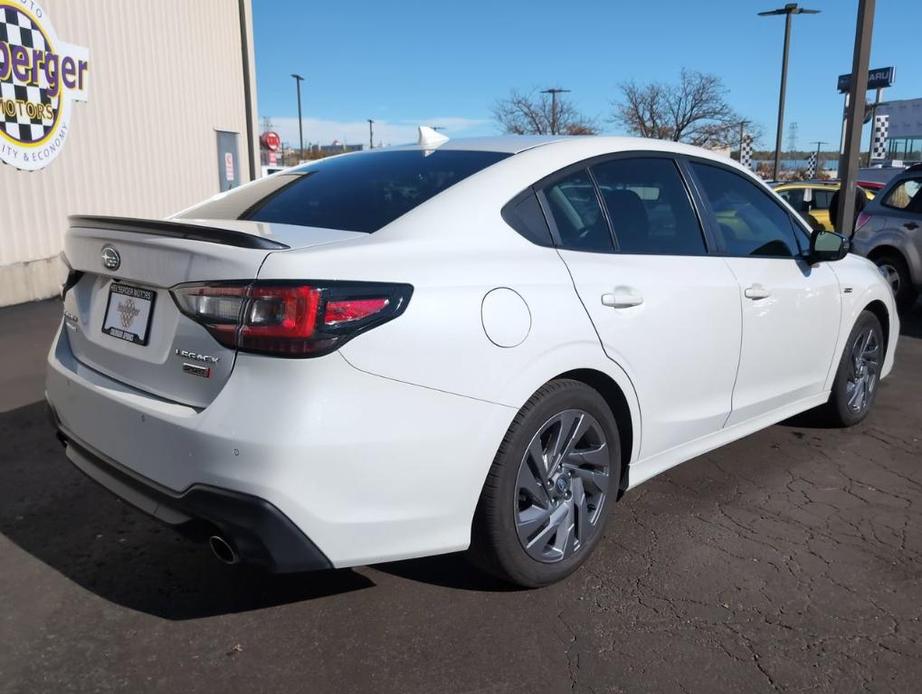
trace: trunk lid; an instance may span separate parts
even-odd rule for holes
[[[220,345],[203,326],[179,312],[170,294],[170,288],[182,283],[256,279],[263,262],[270,253],[342,241],[367,235],[349,232],[240,221],[185,220],[181,223],[117,218],[73,217],[65,241],[65,256],[71,268],[82,274],[65,296],[65,323],[72,352],[81,363],[125,384],[168,400],[203,408],[215,398],[233,371],[237,351]]]

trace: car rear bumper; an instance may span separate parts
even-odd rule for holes
[[[313,559],[280,554],[258,528],[267,522],[274,527],[290,523],[310,546],[337,568],[460,550],[469,545],[471,520],[483,483],[498,446],[516,411],[512,408],[387,379],[353,368],[339,352],[315,359],[283,359],[241,354],[223,390],[202,410],[164,400],[122,384],[78,362],[70,349],[66,326],[61,328],[49,355],[46,394],[68,446],[68,457],[87,473],[121,471],[137,484],[104,484],[122,497],[174,525],[183,525],[183,517],[202,519],[238,537],[252,531],[256,562],[278,567],[312,567]],[[203,508],[203,490],[212,491],[226,501],[228,512],[214,513],[213,493]]]
[[[58,438],[65,447],[69,459],[79,470],[114,494],[152,516],[176,528],[196,540],[217,535],[230,545],[240,561],[278,572],[314,571],[333,568],[328,558],[278,509],[269,502],[254,496],[206,485],[194,485],[181,494],[175,494],[151,481],[135,474],[81,442],[61,425],[53,408],[49,405],[52,419],[58,429]]]

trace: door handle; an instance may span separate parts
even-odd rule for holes
[[[771,291],[759,284],[754,284],[744,290],[744,297],[755,300],[759,300],[767,298],[771,296]]]
[[[917,223],[913,222],[908,222],[903,224],[904,228],[908,229],[909,230],[914,230],[918,228],[919,226]]]
[[[602,305],[614,308],[626,308],[638,306],[643,303],[643,297],[626,287],[617,287],[613,293],[606,293],[602,295],[601,300]]]

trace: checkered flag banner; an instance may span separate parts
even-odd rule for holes
[[[748,133],[743,136],[742,140],[740,156],[740,164],[746,168],[751,170],[753,146],[753,137]]]
[[[51,95],[46,75],[41,70],[38,84],[32,85],[13,84],[12,70],[5,70],[11,74],[0,81],[0,98],[6,104],[29,104],[28,108],[18,108],[0,109],[0,129],[16,141],[27,144],[41,141],[54,125],[55,119],[53,108],[57,108],[60,97]],[[29,50],[47,51],[51,49],[42,32],[27,15],[10,6],[0,7],[0,41],[11,46],[23,47]]]
[[[883,114],[875,115],[871,153],[870,159],[875,160],[881,160],[886,159],[887,153],[889,122],[889,115]]]
[[[811,179],[815,178],[816,174],[817,164],[817,153],[812,151],[808,159],[807,174],[807,178]]]

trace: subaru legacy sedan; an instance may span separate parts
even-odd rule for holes
[[[625,491],[682,462],[814,407],[835,425],[850,426],[864,419],[893,363],[899,325],[891,290],[871,261],[847,253],[849,242],[832,232],[810,230],[792,209],[752,174],[722,156],[681,144],[616,137],[449,139],[422,128],[419,144],[337,156],[280,172],[206,201],[165,221],[74,216],[64,242],[69,273],[62,324],[49,356],[47,398],[70,462],[128,502],[205,543],[226,563],[246,562],[283,572],[354,566],[465,550],[482,568],[514,584],[539,587],[573,572],[604,538],[617,534],[617,501]]]

